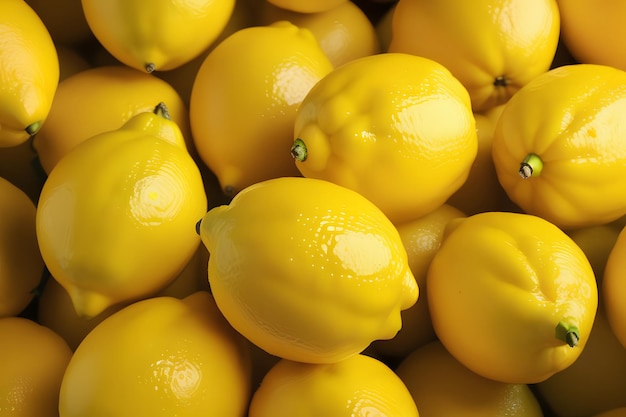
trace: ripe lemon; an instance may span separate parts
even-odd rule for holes
[[[375,351],[387,357],[403,358],[417,348],[436,339],[436,335],[433,328],[429,311],[426,283],[427,272],[431,261],[435,254],[440,248],[446,226],[452,219],[465,217],[464,213],[449,204],[444,204],[432,212],[414,220],[397,225],[397,228],[407,253],[409,265],[420,289],[420,296],[415,305],[401,312],[402,327],[393,339],[374,341],[372,345]]]
[[[199,69],[192,88],[189,112],[194,143],[201,159],[216,175],[225,194],[232,196],[242,189],[257,182],[277,177],[299,175],[289,154],[296,110],[312,86],[332,69],[332,65],[309,30],[299,28],[285,20],[270,25],[250,27],[237,31],[225,39],[210,52]]]
[[[297,177],[284,177],[257,183],[241,191],[229,204],[213,208],[203,217],[198,226],[202,240],[209,252],[208,277],[217,305],[231,324],[252,342],[269,353],[282,358],[303,362],[322,363],[336,362],[364,350],[373,340],[393,337],[401,327],[400,311],[414,305],[418,296],[418,287],[408,265],[407,255],[397,230],[378,208],[358,193],[327,181]]]
[[[29,319],[20,317],[5,317],[0,319],[0,370],[0,415],[15,417],[58,417],[59,392],[63,376],[71,357],[72,352],[62,338],[51,330]]]
[[[20,189],[4,178],[0,177],[0,317],[15,316],[21,313],[32,300],[34,295],[33,291],[37,286],[44,270],[44,264],[38,246],[35,228],[36,207],[32,200]]]
[[[52,39],[57,47],[61,46],[82,47],[86,45],[93,39],[93,35],[87,23],[82,7],[81,0],[57,0],[53,1],[43,0],[25,0],[39,16],[48,30]]]
[[[48,115],[59,80],[59,64],[55,46],[48,30],[34,10],[24,0],[7,0],[2,2],[2,13],[0,17],[0,26],[2,30],[2,40],[0,44],[0,112],[0,147],[15,146],[26,141],[39,130]]]
[[[450,73],[446,68],[434,61],[413,55],[397,53],[382,53],[353,60],[337,68],[317,83],[305,97],[296,115],[292,153],[299,171],[306,177],[324,179],[357,191],[373,202],[396,224],[423,216],[443,204],[466,180],[477,153],[477,133],[467,91]]]
[[[250,359],[245,340],[231,328],[221,315],[209,293],[200,291],[181,300],[173,297],[157,297],[137,302],[111,315],[94,328],[85,338],[72,356],[62,381],[59,399],[59,417],[76,417],[114,415],[118,417],[158,416],[243,416],[250,396]]]
[[[559,12],[556,0],[487,0],[473,1],[439,0],[434,2],[429,0],[400,0],[397,4],[392,23],[392,38],[388,51],[410,53],[432,59],[444,65],[469,91],[473,110],[482,111],[506,102],[517,90],[538,75],[549,69],[556,51],[560,27]]]
[[[314,13],[323,12],[339,6],[348,1],[349,0],[267,0],[270,4],[290,11],[302,13]]]
[[[78,315],[93,318],[112,305],[144,298],[167,286],[184,267],[198,248],[200,241],[194,230],[195,223],[207,211],[207,199],[200,171],[186,149],[180,129],[166,114],[161,104],[152,112],[144,112],[133,117],[120,128],[94,136],[73,148],[51,171],[42,189],[36,214],[36,230],[41,254],[51,274],[69,293]]]
[[[557,0],[561,19],[561,27],[562,39],[568,50],[578,62],[585,63],[607,65],[626,70],[626,58],[622,52],[626,46],[626,27],[623,23],[623,17],[626,13],[626,4],[622,2],[581,0]]]
[[[82,0],[82,7],[87,22],[94,35],[103,46],[119,61],[138,70],[146,72],[172,70],[193,59],[212,44],[226,26],[234,8],[235,0],[215,0],[177,1],[155,0],[148,5],[140,0]]]
[[[626,265],[626,228],[622,228],[608,257],[602,281],[601,296],[605,306],[609,323],[619,341],[626,349],[626,306],[624,305],[622,296],[626,290],[626,281],[624,278],[623,272]]]
[[[591,266],[581,248],[557,226],[537,216],[507,212],[486,212],[450,221],[440,248],[431,261],[427,278],[427,295],[433,326],[439,339],[455,358],[479,375],[502,382],[527,384],[540,382],[571,365],[580,355],[587,343],[596,312],[598,298],[596,280]]]
[[[381,52],[380,44],[374,26],[365,13],[353,1],[346,1],[328,10],[314,13],[300,13],[291,11],[274,6],[265,0],[261,13],[260,23],[265,25],[282,20],[288,21],[299,27],[309,29],[319,42],[320,46],[335,67],[339,66],[354,59],[375,54]]]
[[[409,392],[398,376],[387,365],[369,356],[358,354],[334,364],[310,364],[294,362],[283,359],[271,368],[252,397],[248,417],[306,417],[329,416],[336,417],[371,416],[387,416],[418,417],[418,410]]]
[[[119,128],[135,114],[152,110],[156,103],[162,102],[166,103],[171,117],[179,126],[189,146],[191,142],[188,110],[179,94],[170,84],[156,77],[142,73],[126,66],[117,65],[90,68],[68,77],[60,83],[47,121],[33,140],[33,145],[39,157],[40,162],[46,173],[49,173],[62,157],[81,142],[97,134]]]
[[[495,130],[492,145],[494,164],[499,181],[511,200],[527,213],[540,216],[565,229],[569,229],[611,222],[626,214],[626,141],[622,140],[626,134],[626,123],[622,116],[626,110],[626,72],[607,66],[579,64],[558,67],[538,76],[519,91],[504,107]]]
[[[406,356],[395,369],[397,374],[407,387],[420,411],[420,415],[434,417],[462,416],[467,417],[544,417],[539,402],[527,384],[504,383],[485,378],[471,371],[452,356],[439,340],[435,340],[418,348]]]
[[[617,407],[626,407],[626,351],[612,331],[608,323],[605,309],[601,299],[598,310],[590,335],[588,343],[578,359],[568,368],[535,385],[537,394],[555,415],[567,417],[590,416]]]

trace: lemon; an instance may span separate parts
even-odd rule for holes
[[[0,319],[0,370],[0,415],[15,417],[58,417],[59,392],[63,376],[71,357],[72,352],[62,338],[51,330],[29,319],[20,317],[5,317]]]
[[[381,52],[380,44],[374,26],[365,13],[352,1],[346,1],[328,10],[312,13],[299,13],[274,6],[265,0],[261,13],[260,24],[270,24],[276,21],[285,20],[290,22],[299,27],[309,29],[317,39],[322,49],[328,57],[334,68],[354,59],[375,54]]]
[[[397,374],[407,387],[420,411],[420,415],[434,417],[462,416],[469,417],[544,417],[538,400],[528,385],[495,381],[478,375],[456,360],[446,349],[440,341],[435,340],[418,348],[406,356],[395,369]]]
[[[225,39],[210,52],[198,70],[192,89],[189,110],[194,143],[201,159],[217,177],[225,194],[232,196],[245,187],[260,181],[283,176],[299,175],[289,154],[296,110],[311,87],[332,69],[332,65],[311,32],[283,20],[269,25],[241,29]]]
[[[82,7],[87,22],[95,37],[116,59],[129,66],[144,72],[163,71],[174,69],[193,59],[212,44],[226,26],[234,8],[235,0],[211,0],[177,1],[155,0],[148,5],[140,0],[81,0]]]
[[[0,112],[0,147],[15,146],[26,141],[39,130],[48,115],[59,80],[59,64],[55,46],[47,28],[34,10],[24,0],[7,0],[2,3],[3,9],[0,19],[0,26],[2,30],[2,40],[0,44]]]
[[[371,357],[358,354],[334,364],[310,364],[294,362],[283,359],[277,363],[270,369],[253,395],[248,417],[306,417],[329,416],[336,417],[371,416],[389,416],[418,417],[418,411],[407,388],[396,374],[385,364]]]
[[[44,264],[39,249],[35,229],[36,208],[32,200],[20,189],[0,176],[0,317],[16,316],[22,312],[33,299],[35,289],[39,282],[44,270]]]
[[[467,1],[445,0],[434,1],[426,0],[401,0],[397,3],[392,24],[392,38],[388,51],[409,53],[435,60],[445,66],[469,90],[473,111],[482,111],[506,102],[520,87],[550,68],[558,44],[560,25],[559,12],[556,0],[493,0]]]
[[[471,370],[484,377],[508,383],[535,383],[543,381],[573,364],[586,346],[595,317],[598,301],[598,290],[593,270],[583,250],[558,227],[544,219],[527,214],[504,212],[486,212],[450,221],[440,248],[432,259],[427,276],[427,294],[433,327],[439,339],[453,356]]]
[[[181,300],[173,297],[157,297],[137,302],[111,315],[94,328],[84,339],[72,356],[62,381],[59,398],[59,417],[98,417],[113,415],[119,417],[158,416],[243,416],[250,396],[250,359],[245,341],[224,320],[208,292],[200,291]]]
[[[158,104],[154,112],[144,112],[133,117],[120,128],[94,136],[73,148],[51,171],[42,189],[36,215],[36,230],[41,254],[52,276],[68,291],[79,316],[94,317],[112,305],[142,298],[155,293],[171,282],[192,257],[201,242],[194,230],[194,225],[207,209],[207,199],[200,171],[186,149],[180,129],[167,115],[163,104]]]
[[[626,285],[623,275],[625,261],[624,256],[626,252],[626,228],[622,228],[608,256],[602,280],[601,297],[604,303],[607,313],[608,320],[613,331],[620,342],[626,349],[626,309],[621,299],[625,289]]]
[[[265,0],[273,5],[286,10],[302,13],[310,13],[323,12],[339,6],[347,2],[349,0]]]
[[[371,200],[396,224],[420,217],[439,207],[465,182],[477,153],[477,132],[467,90],[440,63],[414,55],[397,53],[381,53],[353,60],[335,69],[316,84],[305,97],[296,115],[292,151],[297,166],[302,176],[327,180],[354,190]]]
[[[538,76],[523,87],[507,102],[498,120],[492,141],[493,161],[499,181],[510,199],[525,212],[542,217],[564,229],[571,229],[611,222],[626,214],[626,194],[623,179],[626,174],[626,125],[622,116],[626,108],[626,71],[602,65],[578,64],[558,67]]]
[[[162,102],[166,103],[171,117],[179,126],[189,146],[192,147],[188,110],[181,97],[171,85],[158,78],[121,65],[110,65],[85,69],[70,76],[60,82],[47,121],[33,140],[33,144],[45,173],[49,173],[62,157],[81,142],[97,134],[119,128],[136,114],[152,110],[156,103]]]
[[[393,337],[401,327],[400,311],[412,306],[418,298],[418,287],[408,265],[407,255],[397,230],[378,208],[358,193],[327,181],[297,177],[283,177],[257,183],[241,191],[229,204],[213,208],[202,218],[198,226],[202,240],[209,252],[208,279],[217,304],[231,325],[255,344],[269,353],[282,358],[303,362],[326,363],[339,361],[364,350],[373,340]]]
[[[372,345],[375,351],[387,357],[397,358],[403,358],[417,348],[436,339],[436,335],[433,328],[429,311],[426,283],[427,272],[431,261],[441,245],[447,224],[453,219],[466,217],[464,213],[449,204],[444,204],[432,212],[417,219],[396,225],[404,246],[407,252],[409,265],[420,289],[420,296],[415,305],[401,312],[402,327],[396,336],[392,339],[375,341]]]

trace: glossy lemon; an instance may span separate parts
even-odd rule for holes
[[[1,36],[0,49],[0,117],[0,147],[15,146],[24,142],[38,131],[47,118],[59,80],[59,64],[55,46],[47,28],[34,10],[24,0],[5,0],[2,4],[2,13],[0,17]]]
[[[334,417],[373,416],[388,416],[419,417],[418,410],[407,388],[396,374],[383,362],[365,355],[355,355],[340,362],[331,364],[310,364],[294,362],[283,359],[274,365],[265,376],[252,398],[248,417],[307,417],[330,416]]]
[[[148,5],[140,0],[81,0],[82,8],[87,22],[93,34],[104,47],[119,61],[129,66],[144,72],[163,71],[174,69],[193,59],[212,44],[226,26],[234,8],[235,0],[206,0],[180,1],[154,0]]]
[[[418,0],[400,0],[397,4],[392,24],[392,38],[388,51],[410,53],[435,60],[450,70],[469,91],[473,110],[482,111],[505,102],[521,87],[538,75],[549,69],[556,51],[560,27],[559,11],[556,0],[491,0],[469,1],[446,0],[440,1]]]
[[[58,417],[59,392],[63,376],[72,355],[72,351],[61,337],[53,331],[29,319],[21,317],[5,317],[0,319],[0,369],[0,415],[14,417]]]
[[[497,124],[492,145],[494,164],[499,181],[511,200],[527,213],[538,215],[563,228],[569,229],[611,222],[626,214],[626,188],[622,179],[626,176],[626,123],[622,116],[626,110],[626,72],[607,66],[581,64],[558,67],[533,79],[505,105]]]
[[[433,326],[439,339],[453,356],[471,370],[484,377],[508,383],[538,383],[567,368],[577,360],[587,343],[597,309],[598,293],[594,272],[582,249],[558,227],[539,217],[526,214],[507,212],[486,212],[449,222],[441,247],[432,259],[427,276],[427,295]]]
[[[187,107],[178,93],[170,84],[154,76],[142,73],[126,66],[118,65],[105,65],[86,69],[70,76],[60,82],[47,121],[33,140],[33,146],[38,155],[40,163],[46,173],[49,173],[62,157],[81,142],[97,134],[119,128],[133,116],[143,112],[152,111],[156,103],[162,102],[166,103],[171,119],[178,124],[190,148],[192,147]]]
[[[499,382],[480,376],[470,370],[451,355],[440,341],[435,340],[409,353],[396,368],[396,373],[407,387],[420,411],[422,416],[441,417],[455,416],[478,417],[544,417],[538,400],[528,385],[524,384]]]
[[[154,111],[137,114],[118,129],[89,138],[73,149],[52,170],[43,187],[37,208],[36,229],[40,250],[51,275],[67,290],[79,316],[94,317],[112,305],[142,298],[157,292],[173,280],[197,250],[200,241],[194,230],[194,223],[207,211],[207,199],[200,171],[186,149],[180,129],[167,115],[165,106],[158,104]]]
[[[271,4],[289,11],[304,13],[314,13],[327,11],[339,6],[348,1],[349,0],[266,0]]]
[[[332,65],[312,33],[307,29],[302,29],[287,21],[281,21],[268,25],[250,27],[237,31],[225,39],[210,52],[198,70],[192,89],[189,110],[194,143],[202,160],[217,176],[225,194],[232,196],[244,188],[257,182],[277,177],[299,175],[289,154],[296,110],[311,87],[333,69]]]
[[[106,318],[88,334],[73,354],[62,381],[59,398],[59,417],[74,417],[114,415],[120,417],[152,416],[157,417],[164,416],[194,417],[202,415],[239,417],[244,415],[250,394],[250,359],[245,340],[231,328],[220,313],[208,292],[200,291],[181,300],[173,297],[158,297],[137,302]]]
[[[620,342],[626,349],[626,308],[622,300],[622,296],[626,290],[626,284],[623,278],[623,272],[626,265],[626,228],[622,228],[609,254],[602,279],[602,287],[601,294],[607,313],[607,317],[613,331]]]
[[[273,355],[290,360],[315,363],[337,362],[362,351],[374,340],[393,337],[401,327],[400,311],[412,306],[418,298],[418,286],[409,268],[406,251],[396,228],[375,205],[356,192],[326,181],[299,177],[283,177],[257,183],[241,191],[229,204],[213,208],[202,218],[198,226],[202,240],[209,252],[208,279],[218,306],[230,323],[253,343]]]
[[[467,91],[447,69],[435,61],[409,54],[393,53],[381,53],[353,60],[337,68],[318,82],[304,99],[296,114],[292,152],[296,165],[303,176],[327,180],[357,191],[377,205],[395,224],[423,216],[443,204],[466,180],[477,153],[477,133]]]

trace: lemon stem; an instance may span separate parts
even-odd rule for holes
[[[556,335],[557,339],[561,340],[567,343],[570,347],[574,347],[578,344],[580,337],[579,329],[576,326],[560,320],[556,327]]]
[[[519,169],[519,174],[523,180],[531,177],[540,175],[543,167],[543,162],[539,156],[533,153],[529,153],[522,162]]]
[[[168,109],[164,102],[159,102],[154,109],[153,113],[168,120],[172,120]]]
[[[147,73],[151,73],[156,70],[156,65],[153,63],[147,63],[145,66],[145,71],[146,69]]]
[[[302,139],[298,138],[294,141],[294,142],[291,148],[291,154],[294,159],[300,162],[304,162],[307,158],[307,149],[306,145]]]
[[[26,127],[25,130],[29,136],[33,136],[38,132],[42,125],[42,121],[38,121],[36,122],[35,122]]]

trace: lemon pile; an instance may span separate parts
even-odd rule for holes
[[[85,417],[187,416],[256,417],[452,416],[626,417],[626,310],[623,303],[626,248],[626,75],[622,5],[588,0],[153,0],[0,0],[0,416]]]

